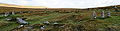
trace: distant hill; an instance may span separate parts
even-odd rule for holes
[[[6,4],[0,3],[0,7],[10,7],[21,8],[48,8],[44,6],[24,6],[11,4]]]
[[[119,8],[120,11],[120,5],[107,6],[103,7],[90,8],[83,9],[79,8],[50,8],[43,6],[23,6],[10,4],[6,4],[0,3],[0,13],[8,12],[17,11],[39,11],[37,10],[42,11],[72,11],[72,12],[76,10],[77,11],[83,10],[82,11],[88,10],[91,9],[89,10],[98,9],[107,9],[114,10],[114,8],[115,6]]]
[[[113,6],[109,6],[101,7],[91,8],[87,8],[87,10],[89,10],[100,9],[106,10],[107,9],[111,10],[115,10],[115,7],[117,7],[117,10],[120,10],[120,5],[111,5]]]

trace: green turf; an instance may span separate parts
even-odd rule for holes
[[[119,23],[120,22],[120,16],[111,16],[111,18],[101,19],[100,18],[95,19],[95,21],[90,21],[91,19],[86,19],[91,17],[87,17],[85,18],[86,20],[83,20],[83,21],[76,21],[74,20],[75,18],[74,17],[72,18],[71,16],[69,19],[64,19],[64,21],[61,22],[58,22],[59,24],[73,24],[77,26],[78,25],[86,26],[86,27],[83,27],[87,29],[88,28],[100,29],[101,30],[102,29],[102,31],[106,31],[106,28],[108,28],[108,27],[112,27],[112,26],[120,26],[120,23]],[[44,16],[36,16],[36,15],[31,15],[31,16],[24,16],[25,18],[28,18],[25,21],[27,21],[30,25],[34,25],[34,24],[42,24],[44,21],[52,21],[53,20],[54,21],[54,18],[56,18],[61,16],[64,16],[64,15],[87,15],[87,16],[90,16],[86,14],[90,14],[89,12],[92,12],[92,11],[89,11],[89,12],[78,12],[78,13],[71,12],[71,13],[58,13],[58,12],[53,12],[53,13],[46,14]],[[17,27],[17,26],[19,26],[20,24],[17,23],[15,21],[7,21],[6,20],[2,18],[3,16],[0,16],[0,18],[2,18],[2,19],[0,19],[0,22],[7,23],[7,25],[4,26],[0,26],[0,29],[1,31],[8,31]],[[12,15],[8,17],[22,17],[22,15]],[[101,10],[97,11],[97,12],[101,12]],[[83,25],[86,24],[86,25]],[[95,25],[95,24],[97,24]],[[98,16],[99,17],[99,16]],[[91,25],[91,26],[90,25]],[[48,27],[49,27],[49,26]],[[90,27],[89,27],[90,26]]]

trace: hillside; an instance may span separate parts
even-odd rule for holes
[[[117,8],[113,8],[115,7],[113,6],[100,7],[94,8],[83,9],[73,8],[24,8],[26,7],[22,8],[18,7],[19,6],[14,6],[12,5],[11,7],[7,5],[6,7],[4,4],[0,4],[5,6],[0,6],[0,31],[119,31],[120,29],[120,10],[116,10],[116,9],[120,9],[119,7],[120,5],[116,5]]]
[[[24,6],[11,4],[6,4],[0,3],[0,7],[10,7],[21,8],[48,8],[44,6]]]

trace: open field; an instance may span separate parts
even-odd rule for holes
[[[0,17],[0,30],[3,31],[11,31],[9,30],[16,31],[21,31],[25,30],[34,31],[119,31],[120,29],[120,22],[119,24],[120,20],[120,16],[119,15],[115,15],[115,14],[119,14],[119,12],[109,11],[111,12],[111,16],[112,17],[103,19],[99,18],[100,16],[101,11],[103,11],[108,12],[105,10],[92,10],[88,11],[84,11],[80,12],[82,11],[78,12],[53,12],[55,11],[51,12],[50,11],[42,12],[38,12],[24,13],[17,14],[9,16],[8,17],[15,17],[15,18],[18,17],[23,18],[27,18],[24,20],[30,24],[27,24],[25,25],[21,28],[16,28],[22,24],[17,23],[15,19],[14,21],[8,21],[4,19],[7,18],[7,17],[1,16]],[[92,12],[95,11],[96,11],[97,14],[97,18],[96,19],[92,19]],[[45,21],[48,21],[50,23],[48,24],[44,24]],[[39,28],[43,25],[45,26],[44,29]],[[31,27],[32,26],[32,28],[28,28]],[[58,23],[56,24],[53,23]]]
[[[23,8],[7,7],[0,7],[0,31],[119,31],[120,29],[120,11],[119,6],[117,10],[111,7],[114,7],[112,6],[110,7],[100,8],[83,9],[67,8],[39,8],[35,9],[31,8]],[[106,17],[108,16],[110,15],[110,17]]]

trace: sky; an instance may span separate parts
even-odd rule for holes
[[[100,7],[107,6],[116,5],[120,5],[120,0],[0,0],[0,3],[4,3],[11,4],[20,5],[33,6],[45,6],[49,8],[87,8]]]

